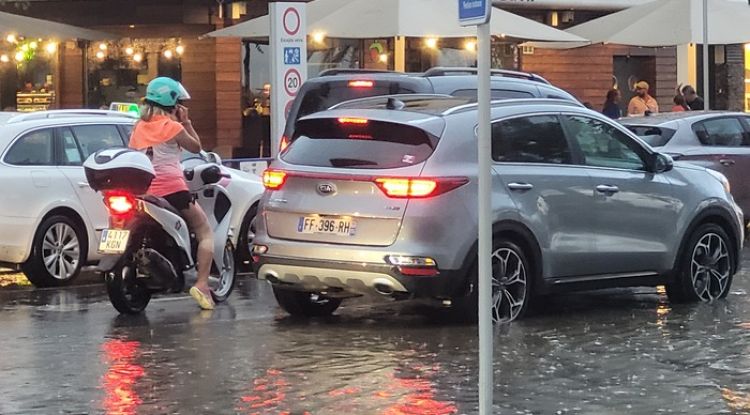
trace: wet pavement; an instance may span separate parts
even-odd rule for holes
[[[458,325],[427,315],[417,305],[405,303],[370,306],[358,302],[344,307],[332,318],[306,321],[292,320],[277,309],[268,285],[244,278],[230,301],[211,312],[200,312],[186,296],[158,298],[141,317],[119,317],[108,303],[102,285],[84,285],[65,289],[35,290],[17,283],[0,291],[0,414],[318,414],[440,415],[477,413],[477,335],[475,326]],[[545,309],[520,322],[495,329],[495,413],[502,414],[750,414],[750,276],[747,271],[737,276],[730,298],[712,305],[673,306],[655,289],[614,290],[554,297]]]

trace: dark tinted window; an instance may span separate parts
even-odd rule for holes
[[[5,158],[5,162],[13,165],[36,166],[48,166],[53,165],[53,130],[48,129],[32,132],[26,135],[17,140],[10,149]]]
[[[614,127],[597,119],[581,116],[566,116],[568,131],[579,146],[584,157],[584,163],[589,166],[636,170],[645,170],[645,166],[641,158],[638,154],[638,144],[625,134]]]
[[[745,132],[739,120],[735,118],[721,118],[701,122],[694,125],[693,129],[702,144],[709,146],[722,146],[731,147],[746,146],[750,145],[746,137]]]
[[[120,124],[119,127],[121,131],[125,141],[126,145],[129,144],[130,138],[131,135],[134,128],[134,124]]]
[[[651,146],[657,147],[666,145],[677,131],[671,129],[653,126],[633,125],[625,125],[629,130],[639,136],[640,138]]]
[[[491,89],[491,100],[497,100],[519,98],[534,98],[534,95],[528,92],[524,91],[511,90]],[[465,97],[470,99],[475,102],[477,99],[477,95],[478,93],[476,89],[463,89],[454,91],[451,95],[458,97]]]
[[[567,164],[571,162],[571,153],[559,120],[556,116],[545,115],[519,118],[494,123],[492,127],[492,156],[495,161],[502,162],[517,162],[540,163]]]
[[[431,155],[436,144],[436,140],[420,129],[404,125],[385,122],[371,121],[364,123],[343,123],[337,119],[301,120],[297,126],[296,138],[280,158],[291,164],[325,167],[377,169],[405,167],[423,162]]]
[[[328,84],[324,84],[317,88],[305,92],[294,120],[298,119],[310,114],[322,111],[342,102],[354,99],[376,96],[405,93],[414,93],[414,91],[400,87],[398,83],[383,81],[362,81],[357,85],[355,80],[344,83]],[[356,86],[348,86],[352,82]]]
[[[114,147],[123,147],[124,144],[121,136],[115,125],[88,125],[86,126],[80,126],[72,127],[73,132],[76,137],[83,156],[84,160],[97,151]]]

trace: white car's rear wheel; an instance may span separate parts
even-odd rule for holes
[[[48,287],[66,285],[78,276],[87,251],[86,239],[78,224],[65,215],[55,215],[44,220],[38,229],[34,238],[32,249],[29,259],[21,267],[29,280],[37,287]]]

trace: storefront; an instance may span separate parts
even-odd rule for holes
[[[92,108],[108,108],[112,102],[135,102],[145,95],[146,84],[156,76],[167,76],[178,80],[182,79],[181,59],[186,49],[180,38],[125,38],[117,41],[91,43],[87,49],[88,87],[87,107]]]

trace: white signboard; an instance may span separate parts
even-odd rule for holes
[[[269,7],[269,13],[271,24],[270,48],[271,68],[271,156],[276,157],[279,147],[289,111],[298,92],[307,75],[307,49],[306,4],[294,2],[270,2]]]

